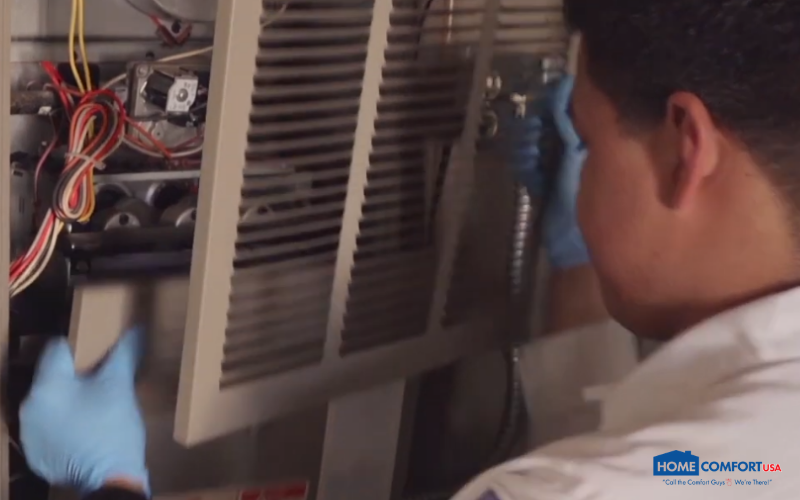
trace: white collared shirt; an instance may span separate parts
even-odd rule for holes
[[[622,381],[604,401],[600,431],[555,443],[483,473],[457,495],[453,500],[688,500],[701,499],[792,500],[800,498],[800,287],[729,311],[708,320],[674,339]],[[675,451],[697,457],[698,476],[654,475],[657,462],[663,471],[667,458],[654,458]],[[763,472],[764,464],[779,464],[782,472]],[[732,466],[736,472],[705,470]],[[757,473],[749,462],[761,463]]]

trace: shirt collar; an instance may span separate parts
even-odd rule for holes
[[[604,402],[601,429],[609,431],[636,427],[667,419],[706,393],[711,386],[744,370],[761,364],[800,359],[800,288],[795,288],[735,308],[713,317],[690,329],[668,343],[643,363],[614,389]]]

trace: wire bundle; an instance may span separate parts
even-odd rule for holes
[[[93,182],[93,173],[96,168],[103,168],[103,163],[121,144],[124,131],[124,106],[111,91],[99,90],[84,95],[71,118],[68,149],[64,169],[54,189],[52,205],[45,215],[33,243],[25,254],[13,262],[10,271],[10,291],[12,297],[29,287],[42,273],[53,255],[59,235],[68,224],[74,222],[88,222],[95,210],[95,194]]]
[[[63,170],[54,189],[51,207],[47,210],[31,245],[25,254],[15,259],[10,268],[10,290],[12,298],[25,290],[41,276],[55,251],[59,235],[70,223],[87,223],[95,211],[94,170],[103,168],[105,160],[123,144],[132,149],[148,156],[174,160],[188,157],[201,153],[203,146],[203,133],[173,149],[168,148],[141,125],[127,116],[124,105],[110,88],[126,79],[127,74],[122,74],[105,83],[100,89],[93,89],[92,77],[88,61],[85,39],[85,0],[73,0],[69,36],[69,64],[76,86],[68,85],[51,62],[45,62],[41,65],[51,81],[46,87],[56,92],[62,105],[69,128],[68,149]],[[55,133],[36,166],[35,179],[35,195],[38,201],[38,187],[41,170],[59,142],[58,128],[54,126]],[[161,58],[157,62],[172,62],[210,54],[213,50],[211,46]],[[263,29],[286,13],[289,1],[285,1],[279,9],[261,21]],[[138,132],[137,136],[124,133],[126,124]],[[76,55],[76,44],[80,55],[80,65]]]
[[[67,156],[63,172],[58,181],[54,190],[52,209],[56,217],[65,222],[88,222],[95,210],[95,201],[93,181],[93,173],[95,169],[103,169],[104,161],[120,146],[124,129],[124,109],[122,104],[111,91],[101,90],[87,94],[76,109],[71,121]]]
[[[124,134],[124,123],[127,118],[123,104],[111,90],[93,90],[84,37],[84,0],[73,0],[69,42],[69,61],[77,89],[70,88],[63,80],[52,63],[46,61],[42,65],[61,101],[69,124],[68,150],[63,171],[54,190],[51,208],[46,212],[32,244],[25,254],[16,259],[10,267],[10,291],[12,298],[26,289],[43,273],[55,250],[60,233],[72,222],[88,222],[95,210],[94,170],[102,167],[106,158],[119,148]],[[53,139],[37,165],[36,172],[37,189],[41,168],[59,140],[56,132]],[[77,37],[80,50],[83,74],[79,71],[75,55],[75,41]]]

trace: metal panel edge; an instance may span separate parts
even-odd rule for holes
[[[3,202],[0,209],[0,274],[7,277],[3,286],[0,286],[0,301],[7,305],[0,309],[0,359],[6,360],[9,336],[9,290],[10,228],[10,153],[10,86],[11,78],[10,65],[12,0],[0,0],[0,112],[2,112],[2,123],[0,123],[0,179],[0,198]],[[9,499],[9,437],[4,424],[0,436],[0,499]]]
[[[439,252],[435,291],[428,321],[428,332],[440,326],[445,314],[460,237],[466,218],[467,201],[468,193],[457,193],[457,187],[460,183],[459,176],[468,176],[469,190],[473,181],[475,158],[483,109],[481,105],[485,91],[486,79],[490,72],[499,20],[501,0],[486,0],[481,36],[475,60],[469,97],[467,103],[464,127],[461,138],[453,151],[445,180],[440,206],[444,208],[437,221],[437,233],[443,234]],[[455,206],[460,213],[449,214],[450,206]]]
[[[352,273],[364,201],[373,139],[378,111],[378,105],[390,25],[390,15],[393,9],[392,0],[374,0],[373,12],[360,100],[357,124],[349,173],[348,189],[339,241],[339,245],[331,297],[325,349],[325,357],[338,357]]]
[[[192,262],[191,281],[175,423],[175,439],[185,445],[207,437],[200,417],[212,412],[217,420],[234,416],[238,410],[233,407],[219,413],[217,401],[231,284],[240,198],[250,117],[262,7],[261,2],[234,0],[220,0],[218,7],[212,65],[205,147],[202,165],[197,224]]]
[[[215,411],[209,411],[197,417],[205,420],[198,424],[203,430],[203,434],[191,435],[187,445],[223,436],[236,430],[263,423],[277,417],[341,396],[391,382],[410,373],[420,373],[470,355],[501,347],[507,342],[496,332],[507,329],[508,325],[486,320],[443,330],[439,329],[428,336],[419,337],[368,351],[352,354],[345,359],[337,358],[326,360],[322,365],[305,368],[251,382],[231,390],[219,392],[215,400]],[[234,409],[242,408],[246,403],[248,411],[231,414]]]

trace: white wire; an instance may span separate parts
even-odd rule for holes
[[[20,278],[21,280],[24,275],[31,274],[26,277],[24,281],[17,280],[12,287],[11,293],[13,297],[26,289],[38,279],[47,267],[47,265],[50,261],[57,245],[58,236],[63,229],[64,223],[59,220],[55,220],[53,227],[53,231],[55,231],[46,243],[47,245],[47,252],[43,261],[37,268],[33,274],[28,273],[34,266],[29,266]]]
[[[203,56],[212,53],[214,45],[164,57],[156,60],[155,63],[162,63],[178,61],[195,57]],[[272,24],[285,14],[291,0],[287,0],[276,13],[270,16],[260,24],[262,29]],[[104,84],[102,88],[109,88],[127,79],[127,73],[121,73]]]
[[[127,147],[147,156],[162,159],[166,157],[162,152],[146,149],[131,141],[125,136],[122,141]],[[202,143],[189,149],[170,153],[170,158],[183,158],[195,155],[201,153],[203,149],[203,143]]]
[[[52,224],[50,232],[44,231],[48,226],[46,221],[51,217],[56,218],[50,209],[45,215],[44,221],[40,227],[36,237],[26,253],[22,259],[27,259],[31,257],[31,253],[35,249],[39,247],[39,243],[42,238],[48,238],[44,243],[46,252],[45,258],[39,266],[34,266],[35,258],[27,267],[10,285],[10,293],[12,297],[20,293],[30,286],[44,272],[56,246],[57,238],[64,226],[63,222],[57,219]],[[52,231],[56,231],[54,235]]]
[[[159,63],[172,62],[187,59],[204,55],[211,53],[214,47],[212,46],[201,48],[168,56],[158,59],[154,62]],[[102,88],[109,88],[127,79],[127,73],[121,73],[104,84]]]

